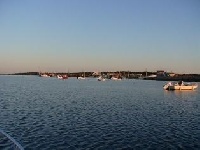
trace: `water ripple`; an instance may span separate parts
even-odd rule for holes
[[[199,126],[200,122],[200,91],[186,92],[169,92],[163,91],[162,87],[163,83],[154,81],[125,80],[120,82],[114,82],[110,81],[102,83],[98,82],[94,79],[90,79],[86,81],[79,81],[74,79],[70,79],[63,82],[54,78],[22,77],[17,77],[13,76],[7,77],[0,76],[1,85],[0,86],[0,106],[1,110],[0,117],[1,117],[0,128],[4,129],[10,133],[14,138],[22,144],[25,149],[118,149],[200,149],[200,130]],[[0,137],[0,148],[9,147],[9,143]]]

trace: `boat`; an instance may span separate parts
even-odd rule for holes
[[[120,72],[116,74],[114,74],[112,75],[111,80],[117,81],[122,80],[122,76]]]
[[[122,78],[114,77],[112,77],[111,80],[116,80],[114,81],[121,80],[122,80]]]
[[[46,74],[40,74],[40,77],[52,77],[50,75]]]
[[[67,79],[68,79],[68,76],[66,75],[57,75],[58,80],[59,79],[64,79],[62,80]]]
[[[122,76],[119,74],[113,76],[112,75],[111,80],[119,81],[117,80],[122,80]]]
[[[162,87],[166,90],[193,90],[197,89],[198,85],[199,84],[193,83],[188,83],[181,81],[177,82],[169,82]]]
[[[86,79],[85,76],[85,71],[82,76],[77,77],[77,79],[82,80]]]
[[[81,76],[76,79],[82,80],[86,78]]]
[[[106,79],[102,76],[100,76],[96,79],[99,81],[105,81]]]

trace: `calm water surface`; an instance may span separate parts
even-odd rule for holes
[[[91,78],[86,80],[76,80],[74,77],[67,80],[59,80],[55,78],[42,78],[35,76],[0,76],[0,128],[14,138],[26,149],[103,149],[101,150],[110,149],[200,149],[200,90],[192,91],[166,91],[161,88],[165,82],[159,81],[131,80],[99,82],[95,79]],[[0,135],[0,149],[6,146]]]

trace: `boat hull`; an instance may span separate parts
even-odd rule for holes
[[[98,78],[98,81],[106,81],[106,79],[102,78],[100,78],[102,79]]]
[[[181,82],[175,83],[169,82],[165,85],[162,87],[166,90],[193,90],[197,89],[198,85],[199,84],[194,84],[186,83],[182,81],[179,81]]]
[[[84,77],[79,77],[76,79],[83,80],[86,78]]]
[[[169,87],[165,89],[167,90],[193,90],[197,89],[197,85],[193,85],[195,86],[167,86]]]
[[[96,79],[99,81],[103,81],[107,80],[103,77],[101,76]]]
[[[68,79],[68,76],[66,75],[60,76],[62,75],[58,75],[57,77],[58,79],[62,79],[63,80]]]
[[[112,77],[111,80],[118,81],[123,80],[120,78]]]

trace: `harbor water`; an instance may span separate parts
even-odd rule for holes
[[[101,150],[110,149],[186,149],[200,149],[200,90],[190,91],[167,91],[163,90],[163,85],[167,82],[161,81],[135,80],[108,81],[100,82],[94,78],[90,78],[83,80],[78,80],[75,78],[70,78],[66,80],[60,80],[56,78],[46,78],[35,76],[2,76],[0,78],[0,129],[4,131],[21,144],[24,149],[56,149],[63,150],[67,149],[71,150],[80,149],[97,149]],[[9,146],[4,139],[0,135],[0,149],[9,148]]]

